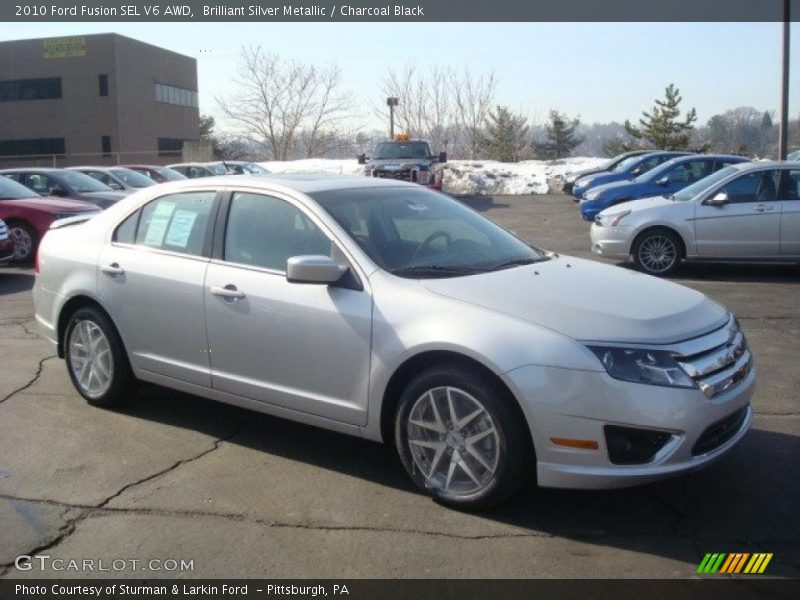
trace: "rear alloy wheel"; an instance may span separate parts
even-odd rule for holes
[[[456,367],[433,367],[411,382],[402,395],[395,422],[395,434],[398,452],[405,467],[417,485],[439,501],[452,506],[471,509],[486,508],[498,504],[525,485],[533,475],[532,454],[524,418],[510,403],[516,402],[497,383]]]
[[[633,249],[634,262],[637,268],[646,273],[657,276],[663,276],[671,274],[678,268],[682,255],[682,248],[679,238],[673,232],[665,230],[654,230],[645,233],[638,238]]]
[[[13,263],[24,264],[30,262],[33,258],[35,254],[37,237],[33,229],[28,224],[17,222],[8,223],[9,236],[14,245]]]
[[[65,356],[69,375],[77,391],[91,404],[99,406],[110,406],[118,404],[127,399],[135,393],[137,385],[130,368],[121,340],[109,318],[100,310],[94,307],[84,307],[76,311],[70,319],[65,336]]]

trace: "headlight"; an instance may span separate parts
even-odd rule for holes
[[[581,179],[580,181],[576,183],[576,187],[585,187],[591,184],[592,183],[592,179]]]
[[[628,210],[617,213],[607,214],[602,213],[596,217],[596,222],[600,225],[606,227],[613,227],[617,226],[622,219],[631,214],[632,210]]]
[[[669,352],[626,348],[597,347],[588,348],[598,357],[610,376],[621,380],[646,384],[685,388],[696,388],[694,381],[686,374],[672,357]]]
[[[599,192],[597,191],[594,191],[587,193],[584,197],[586,200],[591,201],[595,200],[599,194]]]

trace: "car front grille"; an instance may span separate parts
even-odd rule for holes
[[[748,406],[745,406],[723,419],[709,426],[698,439],[692,449],[693,456],[697,456],[705,454],[712,451],[726,443],[736,435],[741,429],[747,416]]]
[[[375,169],[373,172],[373,177],[392,179],[404,181],[411,181],[411,169],[397,170],[391,170]]]
[[[707,397],[711,398],[734,387],[746,378],[752,367],[752,357],[744,336],[737,321],[732,317],[723,327],[709,334],[678,344],[675,360],[694,381]]]

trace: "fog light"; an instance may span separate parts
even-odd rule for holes
[[[644,464],[650,462],[653,458],[666,444],[671,439],[672,434],[665,432],[608,425],[604,427],[609,458],[612,463],[624,465]]]

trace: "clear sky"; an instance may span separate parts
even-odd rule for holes
[[[198,58],[201,113],[216,113],[214,97],[229,90],[229,83],[242,44],[258,45],[282,55],[313,63],[337,62],[344,72],[344,83],[363,104],[363,124],[377,125],[368,106],[377,99],[380,74],[389,67],[401,68],[410,61],[421,66],[468,66],[477,73],[494,69],[500,77],[497,100],[541,123],[551,106],[589,123],[635,118],[661,96],[667,83],[676,82],[684,98],[684,107],[696,107],[700,123],[726,109],[747,105],[763,110],[779,109],[780,45],[781,23],[431,23],[427,24],[393,23],[21,23],[5,28],[4,39],[59,36],[106,32],[119,33]],[[793,24],[790,114],[796,117],[800,111],[800,24]]]

